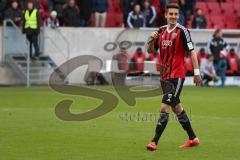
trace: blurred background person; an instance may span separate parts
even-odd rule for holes
[[[143,9],[143,13],[145,17],[145,24],[146,22],[145,26],[148,27],[155,27],[155,22],[157,15],[155,7],[152,5],[151,4],[149,0],[145,0],[144,2]]]
[[[218,65],[220,57],[220,53],[221,51],[225,51],[226,52],[229,48],[229,47],[228,43],[224,40],[222,36],[223,36],[222,30],[220,29],[216,29],[214,33],[209,45],[209,53],[213,55],[214,59],[214,64],[216,72],[218,73],[218,66],[220,65]]]
[[[89,26],[89,23],[91,15],[93,11],[93,4],[94,0],[79,0],[77,1],[78,6],[80,9],[80,21],[81,27],[85,27]]]
[[[52,11],[49,18],[46,20],[45,25],[47,27],[54,28],[52,29],[59,27],[60,25],[59,21],[57,17],[57,12],[56,11]]]
[[[226,76],[227,64],[226,55],[227,57],[227,52],[225,50],[221,50],[223,51],[220,51],[219,59],[217,68],[218,70],[217,72],[220,78],[221,82],[220,87],[224,87],[225,85]]]
[[[49,1],[47,0],[40,0],[38,1],[39,5],[39,13],[41,18],[41,22],[44,24],[46,20],[50,17],[50,12]]]
[[[206,59],[203,59],[201,60],[200,69],[202,76],[203,80],[202,78],[202,85],[205,86],[209,86],[209,82],[212,81],[216,82],[217,81],[217,77],[215,69],[213,63],[213,59],[214,59],[213,55],[208,54],[206,57]]]
[[[237,53],[236,53],[234,48],[231,48],[229,54],[228,52],[227,57],[228,68],[227,73],[234,76],[240,75],[238,74],[240,73],[239,70],[238,63],[239,57]]]
[[[65,4],[63,11],[63,16],[64,26],[73,27],[79,27],[80,25],[80,11],[77,5],[76,6],[76,1],[74,0],[68,0],[67,4]]]
[[[141,6],[139,4],[135,4],[134,9],[134,10],[129,13],[128,16],[127,21],[129,29],[130,28],[138,28],[145,27],[145,20],[144,15],[141,11]]]
[[[94,0],[93,7],[93,9],[95,13],[95,26],[98,27],[105,27],[106,23],[106,18],[108,10],[108,0]]]
[[[38,11],[34,6],[34,2],[31,0],[29,0],[27,3],[27,8],[24,13],[23,24],[23,33],[25,33],[28,40],[29,40],[30,44],[30,58],[34,60],[39,57],[40,53],[39,51],[38,36],[40,32],[40,16]],[[35,53],[33,56],[32,46],[34,46]]]
[[[136,0],[120,0],[120,5],[123,15],[123,22],[125,27],[129,26],[127,24],[127,20],[129,12],[131,12],[133,10],[134,6],[137,2]]]
[[[145,53],[141,50],[143,49],[139,47],[135,50],[137,51],[133,54],[131,61],[132,67],[135,71],[139,72],[143,72],[144,70],[144,62],[146,58]]]
[[[112,59],[116,61],[117,63],[117,65],[118,69],[116,69],[122,71],[118,73],[114,70],[117,68],[111,68],[112,75],[111,78],[112,76],[112,81],[114,85],[125,85],[125,81],[128,71],[129,73],[130,67],[129,68],[130,64],[130,55],[127,53],[126,48],[122,47],[121,47],[117,54],[114,55]]]
[[[7,9],[5,13],[5,18],[3,19],[10,19],[18,26],[20,26],[21,25],[23,20],[22,17],[23,10],[21,9],[18,1],[17,0],[13,0],[11,3],[11,4],[10,8]]]
[[[221,29],[216,29],[213,35],[213,37],[210,43],[209,49],[211,54],[213,55],[214,59],[214,66],[217,73],[217,75],[219,75],[220,76],[221,84],[220,86],[223,87],[225,86],[226,73],[227,65],[226,57],[229,46],[227,42],[222,38],[223,34]]]
[[[193,18],[192,24],[192,28],[197,29],[205,29],[207,25],[207,21],[205,16],[204,16],[202,11],[201,9],[197,9]]]
[[[201,60],[204,59],[206,59],[207,55],[206,50],[205,52],[205,48],[201,48],[198,53],[197,56],[199,64],[201,64]]]
[[[8,2],[7,0],[0,0],[0,25],[4,24],[3,23],[4,17],[4,13],[7,8],[8,4],[7,6]]]
[[[66,5],[67,1],[68,0],[53,0],[53,11],[54,9],[57,13],[57,17],[58,15],[57,19],[58,17],[61,26],[62,26],[64,22],[63,17],[63,7],[65,3]]]

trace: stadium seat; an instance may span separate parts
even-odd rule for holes
[[[233,3],[221,3],[221,7],[222,11],[223,12],[225,16],[233,16],[235,12],[236,13],[237,13],[233,6]]]
[[[198,8],[202,10],[204,14],[209,14],[209,12],[207,6],[205,2],[197,2],[196,4],[196,8],[195,6],[196,10]]]
[[[213,28],[221,28],[219,29],[225,28],[225,25],[222,17],[220,16],[212,16],[211,19],[211,21]]]
[[[213,12],[220,12],[220,6],[218,2],[208,2],[207,5],[208,9],[210,13]]]
[[[238,28],[238,21],[237,17],[231,16],[225,16],[224,18],[224,22],[226,25],[225,24],[226,28],[230,29],[234,29]]]

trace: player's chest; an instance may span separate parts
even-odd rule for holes
[[[175,46],[176,42],[179,40],[179,36],[180,36],[178,33],[174,32],[169,33],[167,32],[162,32],[164,33],[160,33],[159,38],[159,42],[158,42],[160,47],[163,49],[167,49],[169,47]]]

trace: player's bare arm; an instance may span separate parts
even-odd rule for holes
[[[154,51],[154,46],[155,42],[158,37],[158,32],[156,31],[154,32],[152,32],[151,35],[149,42],[147,44],[147,49],[148,53],[153,53]]]
[[[201,79],[199,67],[198,63],[197,56],[194,50],[193,49],[190,53],[190,56],[193,64],[194,70],[194,84],[195,82],[196,86],[200,86],[201,84],[202,79]]]

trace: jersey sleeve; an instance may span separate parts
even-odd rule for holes
[[[181,38],[183,41],[184,46],[185,50],[185,51],[189,52],[193,50],[194,50],[193,44],[190,33],[188,29],[184,28],[183,30],[182,28],[181,34]]]

